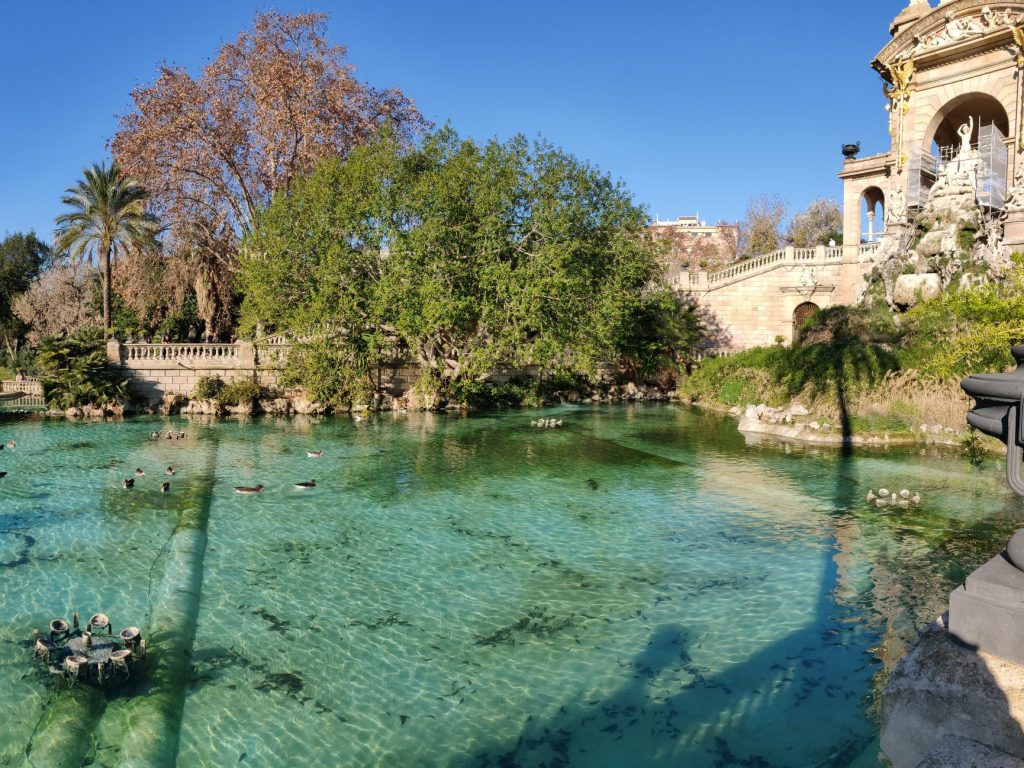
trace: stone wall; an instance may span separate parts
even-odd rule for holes
[[[130,392],[137,398],[152,403],[159,403],[168,395],[191,396],[199,379],[216,376],[227,382],[255,378],[261,385],[271,388],[278,387],[278,373],[288,354],[289,345],[282,343],[256,345],[243,341],[230,344],[125,344],[112,339],[107,345],[108,362],[117,366],[129,381]],[[375,376],[380,389],[398,397],[410,391],[421,371],[416,365],[400,363],[378,369]],[[537,366],[515,367],[499,366],[486,379],[498,385],[517,377],[536,377],[540,371]]]
[[[796,309],[803,304],[812,304],[819,308],[857,302],[864,288],[866,275],[872,267],[871,256],[877,245],[850,248],[821,246],[805,249],[787,248],[710,273],[682,274],[672,283],[677,289],[693,298],[700,307],[708,334],[708,345],[719,349],[738,350],[774,344],[780,336],[785,344],[792,342],[797,324]]]
[[[277,384],[276,369],[285,354],[279,345],[258,350],[250,342],[239,342],[232,344],[124,344],[112,339],[107,345],[107,358],[110,363],[118,366],[129,381],[130,392],[138,398],[151,402],[159,402],[167,395],[191,395],[199,378],[218,376],[225,382],[256,378],[263,385],[273,387]]]

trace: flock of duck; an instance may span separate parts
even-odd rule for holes
[[[898,492],[890,491],[885,488],[881,488],[876,492],[870,489],[867,494],[866,499],[869,503],[874,502],[877,507],[890,506],[894,505],[905,508],[918,505],[921,501],[921,497],[919,493],[913,493],[907,489],[903,489]]]

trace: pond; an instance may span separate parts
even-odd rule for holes
[[[917,628],[936,618],[965,574],[997,552],[1021,519],[1021,504],[1004,488],[998,460],[974,468],[953,452],[916,448],[855,452],[745,442],[733,420],[679,406],[550,408],[562,428],[534,429],[530,410],[486,415],[382,414],[358,423],[346,417],[207,422],[146,417],[117,423],[0,420],[0,439],[17,441],[0,458],[0,606],[0,764],[124,765],[154,763],[212,766],[878,766],[877,696],[887,670],[905,651]],[[147,661],[173,666],[120,690],[62,689],[29,667],[31,630],[74,612],[109,614],[115,629],[137,625],[149,642]],[[920,492],[919,508],[878,508],[864,498],[879,486]],[[183,439],[150,439],[153,430],[185,432]],[[233,487],[259,485],[262,494],[236,495]],[[195,628],[192,648],[175,646]],[[121,485],[142,468],[131,491]]]

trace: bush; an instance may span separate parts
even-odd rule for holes
[[[225,386],[225,382],[218,376],[200,377],[197,381],[192,394],[193,399],[206,400],[219,400],[221,393]]]
[[[62,409],[87,405],[102,405],[112,402],[124,402],[127,383],[116,369],[108,366],[103,335],[100,330],[90,328],[68,335],[50,336],[42,339],[37,352],[36,361],[48,405]]]
[[[250,405],[260,398],[264,391],[257,381],[250,379],[240,379],[224,385],[215,398],[223,405]]]

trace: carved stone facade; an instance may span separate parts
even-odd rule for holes
[[[946,0],[933,7],[925,0],[912,0],[891,24],[892,38],[871,64],[882,77],[889,122],[890,148],[881,154],[846,162],[840,176],[844,181],[844,242],[851,247],[862,241],[864,201],[872,209],[880,194],[888,233],[898,236],[927,201],[935,183],[964,185],[966,168],[949,169],[947,165],[963,155],[962,143],[998,156],[994,162],[984,157],[985,186],[990,198],[978,200],[990,216],[1003,216],[1006,228],[1005,243],[1012,248],[1024,248],[1024,147],[1022,101],[1024,66],[1024,2],[987,2],[983,0]],[[969,126],[967,134],[956,132],[963,126]]]

